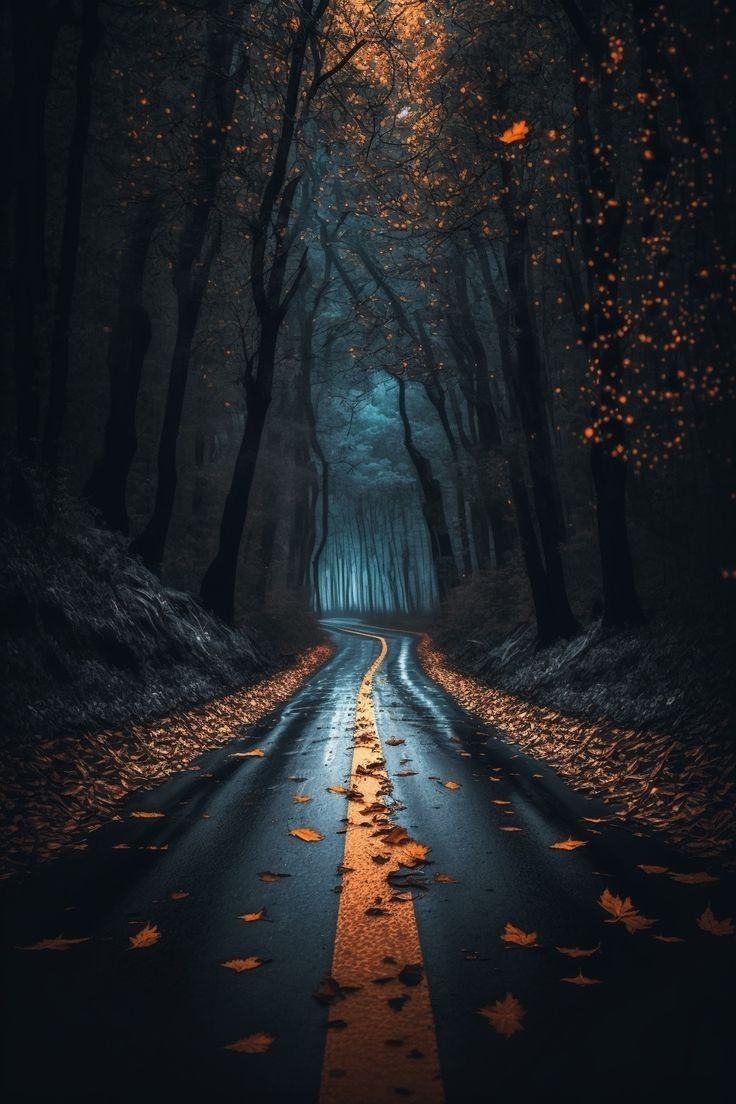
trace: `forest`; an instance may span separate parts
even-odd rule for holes
[[[732,873],[736,854],[733,633],[736,586],[736,393],[734,387],[733,19],[729,0],[37,0],[8,0],[2,11],[2,374],[0,653],[5,673],[2,819],[11,835],[1,868],[11,880],[109,821],[138,790],[163,784],[202,754],[290,709],[326,682],[375,729],[365,635],[380,642],[432,717],[440,695],[594,801],[609,802],[618,833],[627,827]],[[457,1080],[439,1027],[439,1063],[449,1100],[473,1100],[477,1082]],[[268,1074],[254,1100],[312,1100],[286,1089]],[[521,1029],[516,1008],[486,1015],[501,1036]],[[326,1057],[319,1100],[362,1102],[329,1080]],[[445,1099],[421,1079],[410,1083],[416,1100]],[[337,1066],[352,1073],[355,1053],[345,1041]],[[320,989],[322,1007],[346,995],[340,989]],[[373,816],[394,782],[372,794]],[[530,1081],[518,1099],[539,1099]]]

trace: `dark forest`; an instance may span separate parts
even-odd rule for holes
[[[724,0],[10,0],[2,6],[2,378],[0,639],[3,691],[0,893],[9,1024],[3,1042],[5,1099],[15,1102],[241,1101],[340,1104],[435,1102],[732,1099],[736,912],[736,750],[733,711],[736,518],[733,15]]]

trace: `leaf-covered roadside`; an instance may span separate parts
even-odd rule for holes
[[[690,743],[682,736],[640,728],[617,727],[609,723],[585,720],[526,701],[521,697],[486,685],[457,670],[433,645],[429,636],[422,637],[417,653],[426,673],[469,712],[495,727],[525,752],[550,764],[562,777],[579,790],[596,795],[614,806],[614,815],[623,820],[634,819],[647,827],[661,832],[679,846],[700,856],[716,856],[730,864],[736,859],[736,805],[733,792],[736,785],[736,750],[716,734],[699,734],[698,741]]]
[[[83,850],[87,845],[80,833],[96,831],[130,793],[151,786],[187,766],[203,752],[228,742],[246,725],[252,725],[292,696],[306,679],[333,654],[330,645],[321,644],[306,650],[294,665],[255,684],[190,710],[173,714],[148,724],[137,724],[117,731],[107,730],[45,740],[28,756],[6,746],[0,753],[0,769],[3,779],[0,816],[4,844],[0,853],[0,877],[6,877],[33,861],[49,858],[68,844]]]

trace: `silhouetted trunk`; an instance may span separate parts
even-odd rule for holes
[[[95,465],[85,489],[89,501],[102,517],[106,525],[127,535],[129,530],[126,496],[127,482],[137,447],[136,412],[143,366],[151,338],[151,320],[143,302],[142,288],[150,244],[161,215],[160,204],[150,195],[133,205],[121,263],[116,320],[110,339],[107,359],[110,382],[109,410],[104,435],[103,453]]]
[[[610,275],[618,276],[622,232],[626,221],[626,206],[617,188],[617,153],[610,138],[611,122],[609,116],[615,100],[611,69],[604,64],[608,47],[604,33],[588,23],[573,0],[560,0],[583,49],[581,64],[572,70],[576,111],[574,157],[580,200],[580,239],[589,277],[589,313],[581,333],[599,382],[599,398],[591,411],[594,433],[591,449],[591,466],[595,489],[605,624],[611,627],[642,622],[644,618],[637,594],[626,520],[626,493],[627,471],[625,422],[617,412],[615,398],[625,390],[619,333],[623,322],[619,303],[618,280],[609,280]],[[595,128],[590,119],[591,86],[588,72],[595,73],[598,90],[598,114]]]
[[[548,425],[548,417],[543,390],[543,371],[537,343],[535,323],[530,304],[530,291],[526,269],[530,254],[527,217],[523,212],[514,213],[507,198],[502,204],[510,234],[506,257],[507,280],[513,315],[517,354],[513,382],[526,442],[534,505],[537,518],[549,589],[550,619],[555,637],[568,637],[575,634],[579,627],[570,608],[559,545],[558,491]]]
[[[441,487],[433,475],[430,463],[417,447],[413,439],[410,422],[406,411],[405,380],[398,378],[399,411],[404,431],[404,443],[415,470],[422,494],[422,509],[428,531],[432,558],[435,569],[440,600],[444,599],[450,590],[458,584],[459,580],[444,509]]]
[[[42,450],[44,461],[52,470],[56,468],[62,429],[66,411],[69,364],[69,337],[78,259],[85,163],[92,106],[92,67],[103,32],[99,16],[100,0],[84,0],[81,15],[82,36],[76,64],[76,110],[68,157],[64,216],[51,347],[49,396]]]
[[[247,409],[244,430],[220,524],[218,552],[205,573],[201,586],[200,596],[205,607],[229,622],[233,621],[238,555],[249,504],[262,437],[271,398],[271,390],[278,332],[274,327],[263,332],[260,346],[258,379],[246,380],[245,388]]]
[[[14,85],[9,110],[14,146],[10,151],[11,169],[7,176],[8,189],[14,191],[14,204],[11,216],[13,257],[8,290],[12,308],[13,342],[12,357],[16,412],[16,433],[18,452],[31,460],[36,456],[39,436],[41,357],[36,329],[37,314],[47,297],[46,247],[46,160],[44,135],[46,103],[55,44],[66,7],[60,3],[50,10],[46,3],[30,3],[26,0],[12,0]]]
[[[206,70],[200,99],[201,111],[193,157],[195,178],[187,201],[172,278],[177,298],[177,329],[158,455],[158,480],[153,512],[144,530],[132,544],[131,550],[140,555],[151,570],[160,571],[173,510],[177,483],[176,452],[193,342],[213,260],[219,248],[220,227],[213,231],[210,222],[222,171],[224,154],[238,91],[247,67],[245,55],[238,61],[240,43],[229,0],[219,0],[208,8],[208,20]]]

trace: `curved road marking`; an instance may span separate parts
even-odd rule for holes
[[[398,864],[393,854],[388,862],[375,862],[374,856],[388,855],[393,849],[383,845],[375,827],[390,826],[387,816],[374,825],[374,814],[364,812],[392,791],[375,719],[371,682],[389,651],[384,636],[344,628],[339,630],[379,641],[381,650],[363,677],[356,702],[350,788],[362,793],[362,801],[349,800],[343,864],[343,877],[331,974],[342,988],[356,987],[344,1000],[332,1005],[330,1018],[346,1024],[327,1031],[319,1104],[378,1104],[383,1101],[395,1102],[404,1088],[423,1104],[438,1104],[444,1100],[434,1022],[426,977],[415,985],[404,985],[396,978],[404,966],[423,962],[412,900],[392,901],[393,892],[387,881],[387,873]],[[377,908],[386,910],[376,915],[366,911]],[[376,979],[393,979],[376,985]]]

